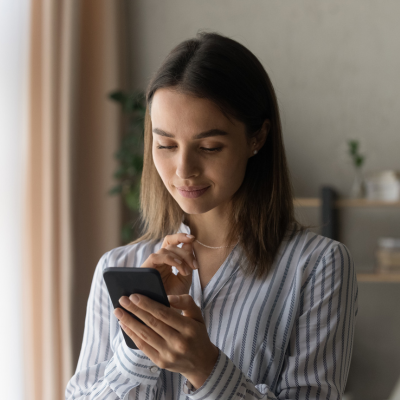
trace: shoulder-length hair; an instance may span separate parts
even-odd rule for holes
[[[166,188],[155,167],[152,156],[152,125],[150,117],[151,104],[155,92],[161,88],[171,88],[180,92],[213,101],[228,118],[233,117],[245,124],[248,142],[258,133],[267,118],[271,123],[265,143],[255,156],[249,158],[244,179],[241,186],[232,197],[232,208],[229,220],[231,224],[226,243],[236,243],[238,236],[241,240],[239,244],[248,260],[240,266],[245,275],[264,278],[268,275],[285,235],[306,228],[294,219],[293,191],[284,148],[281,124],[277,100],[274,89],[267,73],[256,56],[240,43],[217,33],[199,32],[195,38],[184,41],[172,49],[149,83],[146,94],[147,107],[145,119],[144,138],[144,161],[141,181],[140,208],[141,236],[131,243],[136,243],[144,240],[155,241],[161,240],[167,235],[176,233],[184,219],[184,212]]]

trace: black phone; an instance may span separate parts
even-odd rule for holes
[[[114,308],[122,308],[137,320],[144,324],[144,322],[120,305],[119,300],[122,296],[129,296],[132,294],[141,294],[166,306],[170,307],[168,299],[159,271],[152,268],[136,268],[113,267],[109,268],[105,268],[103,272],[103,277],[107,287]],[[120,326],[127,346],[133,349],[138,349],[133,341],[124,331]]]

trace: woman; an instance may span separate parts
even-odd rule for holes
[[[141,191],[141,215],[145,234],[131,244],[113,249],[102,256],[96,268],[89,297],[82,348],[77,368],[66,389],[66,399],[340,399],[344,393],[352,352],[354,328],[357,314],[357,284],[353,261],[345,245],[312,232],[294,219],[292,191],[283,143],[277,100],[268,76],[258,59],[245,47],[233,40],[215,33],[199,33],[196,38],[185,41],[172,50],[150,83],[147,92],[147,108],[144,137],[144,162]],[[110,266],[151,267],[160,271],[172,308],[168,308],[142,296],[121,297],[120,304],[143,320],[148,326],[141,324],[120,308],[113,310],[102,276],[103,269]],[[122,330],[134,341],[139,350],[131,350],[125,343]]]

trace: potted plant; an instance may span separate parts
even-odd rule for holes
[[[364,198],[366,193],[365,182],[362,170],[362,167],[365,161],[365,156],[359,153],[359,140],[349,140],[348,142],[349,150],[349,154],[351,158],[353,165],[355,169],[355,175],[350,195],[351,198]]]
[[[139,201],[140,193],[140,186],[143,164],[144,128],[144,120],[146,108],[145,96],[142,91],[136,91],[132,93],[127,93],[123,91],[115,91],[109,94],[109,98],[119,103],[125,116],[125,121],[126,131],[122,138],[120,147],[114,156],[119,162],[119,166],[113,175],[118,182],[114,187],[109,190],[109,195],[121,195],[124,204],[127,210],[126,222],[124,222],[121,231],[121,240],[124,245],[135,239],[135,235],[134,224],[137,218],[140,205]]]

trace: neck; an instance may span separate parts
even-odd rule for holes
[[[217,215],[215,213],[207,212],[209,213],[197,214],[185,214],[185,222],[190,228],[191,233],[198,241],[207,246],[213,247],[228,246],[233,246],[228,248],[232,249],[234,244],[236,244],[237,240],[227,244],[227,238],[229,230],[229,222],[227,216]],[[197,247],[207,248],[196,242]],[[208,249],[216,251],[219,250],[224,250],[224,248],[220,249]]]

